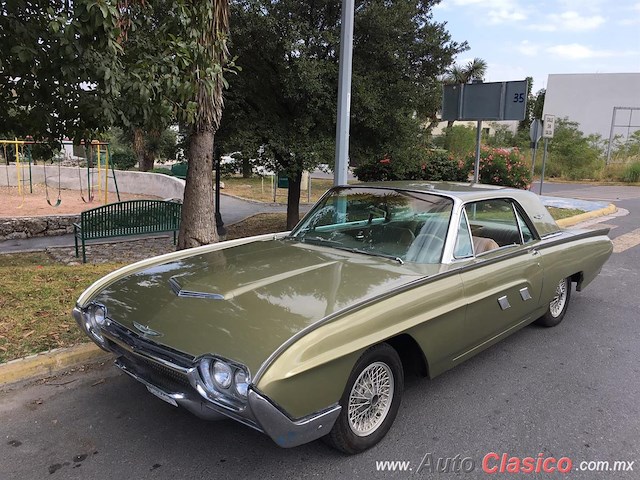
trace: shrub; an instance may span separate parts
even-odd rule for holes
[[[135,156],[133,152],[128,150],[117,150],[112,153],[110,160],[114,167],[118,169],[125,170],[130,169],[134,167],[137,161]]]
[[[164,174],[166,175],[173,176],[171,170],[166,168],[160,168],[154,168],[149,172],[154,173]]]
[[[444,150],[435,150],[428,153],[425,163],[422,164],[422,171],[420,178],[427,180],[438,181],[467,181],[469,172],[464,163],[456,160]]]
[[[456,160],[445,151],[441,150],[428,151],[424,149],[415,149],[400,160],[390,156],[385,156],[384,158],[364,163],[355,168],[354,172],[357,178],[362,181],[422,180],[441,181],[467,181],[468,171],[464,163]]]
[[[622,176],[623,181],[635,183],[636,182],[640,182],[640,161],[636,161],[627,165]]]
[[[528,188],[531,182],[531,177],[530,168],[526,165],[524,157],[517,148],[509,149],[496,149],[485,147],[481,148],[479,175],[479,181],[485,184],[498,185],[524,189]],[[466,161],[466,167],[471,171],[473,171],[475,160],[475,154],[468,154]]]
[[[584,136],[577,123],[564,118],[557,120],[554,136],[549,142],[547,165],[551,164],[560,171],[560,176],[571,180],[588,179],[594,179],[594,172],[600,171],[604,164],[601,159],[601,153],[599,149],[590,138]]]
[[[474,150],[476,142],[476,132],[475,128],[462,125],[455,125],[450,128],[446,128],[442,135],[433,139],[434,144],[439,147],[448,150],[452,155],[461,157]]]

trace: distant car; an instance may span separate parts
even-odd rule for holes
[[[535,194],[524,191],[478,185],[443,183],[390,182],[337,187],[327,192],[292,232],[258,236],[181,251],[138,262],[110,274],[89,287],[78,299],[73,315],[95,344],[117,355],[116,365],[162,400],[205,418],[229,417],[268,435],[281,447],[292,447],[323,437],[333,446],[347,453],[357,453],[373,446],[385,436],[396,416],[402,395],[405,371],[410,369],[432,378],[457,365],[532,322],[548,327],[559,325],[566,313],[573,283],[580,291],[594,279],[613,250],[606,231],[562,231]]]

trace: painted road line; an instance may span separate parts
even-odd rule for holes
[[[623,252],[640,244],[640,229],[637,229],[630,232],[617,237],[612,240],[613,244],[613,253],[619,253]]]

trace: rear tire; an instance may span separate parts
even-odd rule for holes
[[[394,348],[384,343],[372,347],[365,351],[356,364],[349,378],[340,402],[342,410],[331,431],[324,439],[330,446],[348,454],[357,454],[374,446],[386,435],[396,416],[400,405],[404,382],[404,375],[401,360]]]
[[[536,320],[535,323],[544,327],[554,327],[561,323],[568,308],[571,292],[571,277],[562,280],[557,287],[553,298],[550,303],[547,311],[545,315]]]

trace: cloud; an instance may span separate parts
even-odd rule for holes
[[[605,23],[606,19],[602,16],[598,14],[589,16],[584,16],[575,11],[566,11],[562,13],[555,13],[546,15],[546,20],[544,23],[534,24],[528,27],[531,29],[541,31],[570,31],[575,32],[592,30],[596,29]]]
[[[537,55],[540,49],[540,46],[527,40],[522,40],[518,45],[514,47],[515,51],[525,56],[533,57]]]
[[[575,43],[570,44],[564,44],[554,45],[546,48],[546,51],[551,54],[558,57],[570,60],[578,60],[598,58],[606,58],[638,55],[636,51],[597,50],[581,44]]]
[[[525,20],[528,15],[527,8],[520,4],[518,0],[449,0],[448,4],[460,7],[474,8],[479,6],[482,11],[483,20],[486,18],[488,24],[501,24],[505,23]]]

